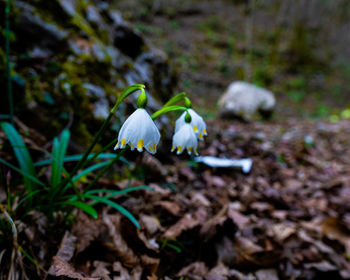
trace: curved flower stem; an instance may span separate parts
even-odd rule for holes
[[[153,120],[157,118],[166,113],[173,111],[186,111],[189,109],[183,106],[179,106],[175,105],[173,106],[163,107],[163,108],[157,111],[151,115],[151,117]]]
[[[135,92],[139,90],[144,90],[145,86],[141,84],[136,84],[128,87],[123,91],[117,100],[116,103],[110,111],[110,112],[108,116],[96,134],[92,142],[84,154],[70,174],[69,177],[64,180],[60,183],[60,186],[63,186],[67,184],[79,170],[83,165],[87,159],[92,150],[95,146],[99,140],[103,132],[104,132],[108,125],[111,119],[121,103],[126,97]]]
[[[164,105],[163,107],[166,107],[171,106],[177,103],[186,97],[186,93],[184,92],[182,92],[178,94],[169,99]]]

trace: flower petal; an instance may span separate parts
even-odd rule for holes
[[[142,152],[144,148],[151,153],[155,153],[158,144],[160,139],[160,134],[158,129],[149,115],[145,109],[139,108],[132,114],[129,117],[124,123],[118,135],[118,142],[115,149],[120,148],[124,148],[128,143],[132,150],[136,148],[138,151]],[[148,148],[151,147],[152,149]]]

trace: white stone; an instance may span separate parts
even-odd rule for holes
[[[231,83],[226,91],[219,100],[218,104],[219,108],[219,112],[221,116],[230,117],[240,117],[246,120],[251,120],[252,116],[258,112],[262,111],[266,113],[271,113],[275,106],[276,101],[275,100],[274,94],[270,91],[242,81],[237,81],[232,83]]]

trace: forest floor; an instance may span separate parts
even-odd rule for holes
[[[51,270],[70,279],[276,279],[350,279],[350,147],[348,137],[350,133],[350,121],[341,121],[337,123],[315,122],[258,123],[244,124],[220,121],[208,122],[208,137],[200,147],[200,154],[220,157],[237,158],[248,157],[254,160],[250,174],[229,168],[213,168],[196,164],[184,155],[180,157],[169,156],[163,161],[145,152],[142,161],[147,171],[143,181],[136,180],[117,182],[102,178],[97,185],[110,189],[122,189],[128,186],[137,186],[146,183],[154,190],[143,190],[115,199],[137,218],[141,225],[140,231],[127,219],[116,211],[104,206],[96,220],[78,212],[71,228],[51,228],[43,216],[35,212],[31,214],[36,222],[30,225],[20,225],[25,229],[20,235],[20,243],[37,262],[46,269],[52,264]],[[25,259],[27,269],[34,265]],[[4,192],[0,195],[2,204],[4,197]]]
[[[208,155],[223,158],[251,158],[253,162],[251,173],[245,174],[233,168],[212,168],[195,162],[188,155],[174,156],[161,149],[154,157],[146,152],[136,160],[138,164],[130,174],[136,174],[139,179],[125,180],[99,179],[98,188],[119,189],[147,184],[154,190],[140,190],[114,200],[135,215],[141,226],[139,230],[123,215],[106,206],[98,208],[99,218],[93,219],[79,211],[74,212],[75,219],[55,225],[50,224],[42,213],[33,211],[30,225],[20,219],[15,221],[19,229],[18,242],[35,261],[36,265],[24,256],[24,267],[29,278],[56,279],[55,275],[64,279],[148,279],[204,279],[208,280],[235,279],[249,280],[306,279],[350,279],[350,120],[342,120],[334,123],[303,119],[310,116],[327,117],[335,110],[345,109],[349,98],[343,92],[332,88],[343,84],[342,78],[332,77],[333,84],[314,74],[310,80],[299,76],[274,76],[272,83],[276,87],[277,107],[273,121],[267,122],[241,123],[216,119],[216,101],[234,77],[238,76],[244,62],[244,38],[240,37],[244,28],[241,12],[234,14],[220,1],[177,1],[192,4],[184,7],[163,9],[152,13],[143,6],[133,7],[135,1],[117,1],[125,17],[157,47],[165,51],[179,72],[179,89],[187,91],[202,114],[206,117],[208,136],[199,146],[200,156]],[[22,126],[20,132],[30,148],[51,146],[48,139]],[[257,45],[256,66],[263,65],[264,45]],[[14,155],[0,151],[0,157],[15,163]],[[0,204],[6,205],[6,195],[0,187]],[[314,92],[308,92],[303,87],[310,84],[316,84]],[[138,152],[129,152],[125,157],[137,158]],[[316,95],[318,86],[324,90],[322,96]],[[0,142],[6,141],[4,133],[0,132]],[[291,84],[290,95],[283,93]],[[268,14],[259,21],[270,18]],[[335,95],[327,95],[327,89]]]

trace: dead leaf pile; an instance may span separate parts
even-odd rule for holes
[[[145,161],[153,171],[146,174],[145,181],[153,190],[143,190],[115,200],[137,217],[142,227],[138,230],[127,218],[107,207],[103,207],[97,221],[79,212],[70,231],[66,232],[50,263],[43,262],[43,266],[51,266],[50,273],[57,276],[64,276],[68,279],[180,279],[267,279],[350,279],[350,121],[343,121],[336,123],[294,122],[271,124],[234,124],[215,120],[215,124],[209,124],[209,137],[206,148],[201,150],[201,155],[234,158],[249,157],[253,159],[253,167],[250,174],[244,174],[234,169],[212,168],[190,161],[188,157],[175,157],[159,153],[158,158],[148,155]],[[133,182],[133,186],[145,182]]]

